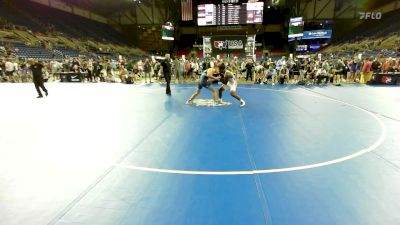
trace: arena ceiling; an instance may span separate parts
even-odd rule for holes
[[[139,5],[147,6],[151,6],[153,1],[155,1],[155,7],[162,9],[168,8],[171,2],[177,2],[182,0],[59,0],[69,4],[78,6],[99,14],[105,17],[109,17],[119,12],[126,11]],[[360,9],[371,10],[375,9],[383,5],[393,2],[398,0],[335,0],[336,8],[337,9],[345,5],[351,4],[355,6]],[[311,2],[314,0],[264,0],[267,4],[271,4],[276,3],[282,6],[282,5],[293,6],[295,2]],[[200,2],[203,0],[192,0],[195,2]]]
[[[60,0],[66,3],[84,8],[96,13],[97,13],[106,17],[110,15],[136,7],[138,5],[151,6],[153,0]],[[156,7],[162,8],[170,2],[173,1],[180,1],[178,0],[156,0]]]

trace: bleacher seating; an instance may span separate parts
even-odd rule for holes
[[[395,10],[382,15],[382,19],[378,20],[368,20],[363,23],[353,30],[350,34],[330,45],[328,48],[324,49],[324,52],[331,53],[335,52],[336,53],[351,54],[362,53],[364,57],[372,56],[376,56],[377,54],[381,54],[385,57],[396,57],[398,53],[397,49],[400,43],[400,23],[397,22],[400,20],[400,10]]]
[[[53,58],[54,54],[50,51],[43,48],[37,47],[27,46],[22,44],[14,43],[13,46],[15,50],[14,53],[15,56],[21,58],[25,59],[30,58],[34,58],[42,60],[49,60]]]
[[[55,54],[60,54],[63,58],[74,57],[78,57],[79,55],[79,51],[71,49],[61,48],[57,48],[55,49],[54,50]]]
[[[356,28],[347,36],[342,39],[336,43],[343,43],[355,40],[358,40],[366,38],[376,37],[380,37],[384,36],[389,35],[394,32],[400,32],[400,23],[397,21],[400,21],[400,10],[396,10],[389,12],[382,15],[382,19],[378,20],[368,20],[363,23]]]
[[[128,43],[118,32],[108,25],[94,21],[29,1],[21,0],[0,0],[0,36],[1,40],[9,46],[8,51],[11,51],[13,56],[24,59],[29,58],[34,58],[42,60],[57,59],[62,59],[72,57],[77,57],[82,54],[88,57],[104,57],[117,59],[120,54],[126,56],[143,56],[144,52]]]
[[[74,37],[82,39],[93,39],[97,41],[108,42],[119,44],[128,44],[128,41],[123,38],[117,31],[110,26],[102,23],[55,9],[33,2],[22,0],[15,0],[11,2],[9,1],[0,0],[0,17],[1,17],[18,26],[25,26],[34,32],[45,33],[53,26],[54,30],[70,37]]]

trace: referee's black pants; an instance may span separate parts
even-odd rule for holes
[[[251,82],[253,80],[252,71],[253,70],[247,70],[246,73],[246,82],[250,77]]]
[[[171,83],[171,74],[164,74],[164,75],[166,82],[166,94],[169,95],[171,94],[170,81]]]
[[[44,85],[44,81],[43,77],[34,77],[33,80],[35,87],[39,95],[39,96],[43,96],[42,95],[40,88],[46,93],[47,93],[47,90]]]

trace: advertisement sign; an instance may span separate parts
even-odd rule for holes
[[[80,73],[66,72],[62,72],[58,75],[60,75],[60,78],[61,82],[83,82],[83,77],[88,75],[86,74],[88,73]]]
[[[371,81],[370,80],[369,84],[374,84],[393,85],[400,85],[400,73],[377,73],[373,75]]]
[[[310,31],[304,31],[304,33],[302,39],[324,39],[328,38],[328,39],[332,37],[332,30],[312,30]]]
[[[315,52],[319,50],[321,47],[321,45],[319,44],[310,44],[309,49],[311,52]]]
[[[296,47],[296,51],[299,52],[303,52],[307,51],[308,45],[297,45]]]
[[[304,26],[304,24],[303,17],[297,17],[295,18],[291,18],[289,24],[289,30],[288,37],[291,38],[299,38],[303,36]]]
[[[247,42],[247,40],[246,36],[212,36],[211,39],[212,51],[213,55],[218,55],[222,53],[224,54],[231,53],[244,53],[245,51],[245,46]]]

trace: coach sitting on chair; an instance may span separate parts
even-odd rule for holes
[[[284,84],[286,80],[286,83],[289,83],[289,68],[288,70],[286,64],[283,64],[281,69],[279,71],[278,80],[280,84]]]

